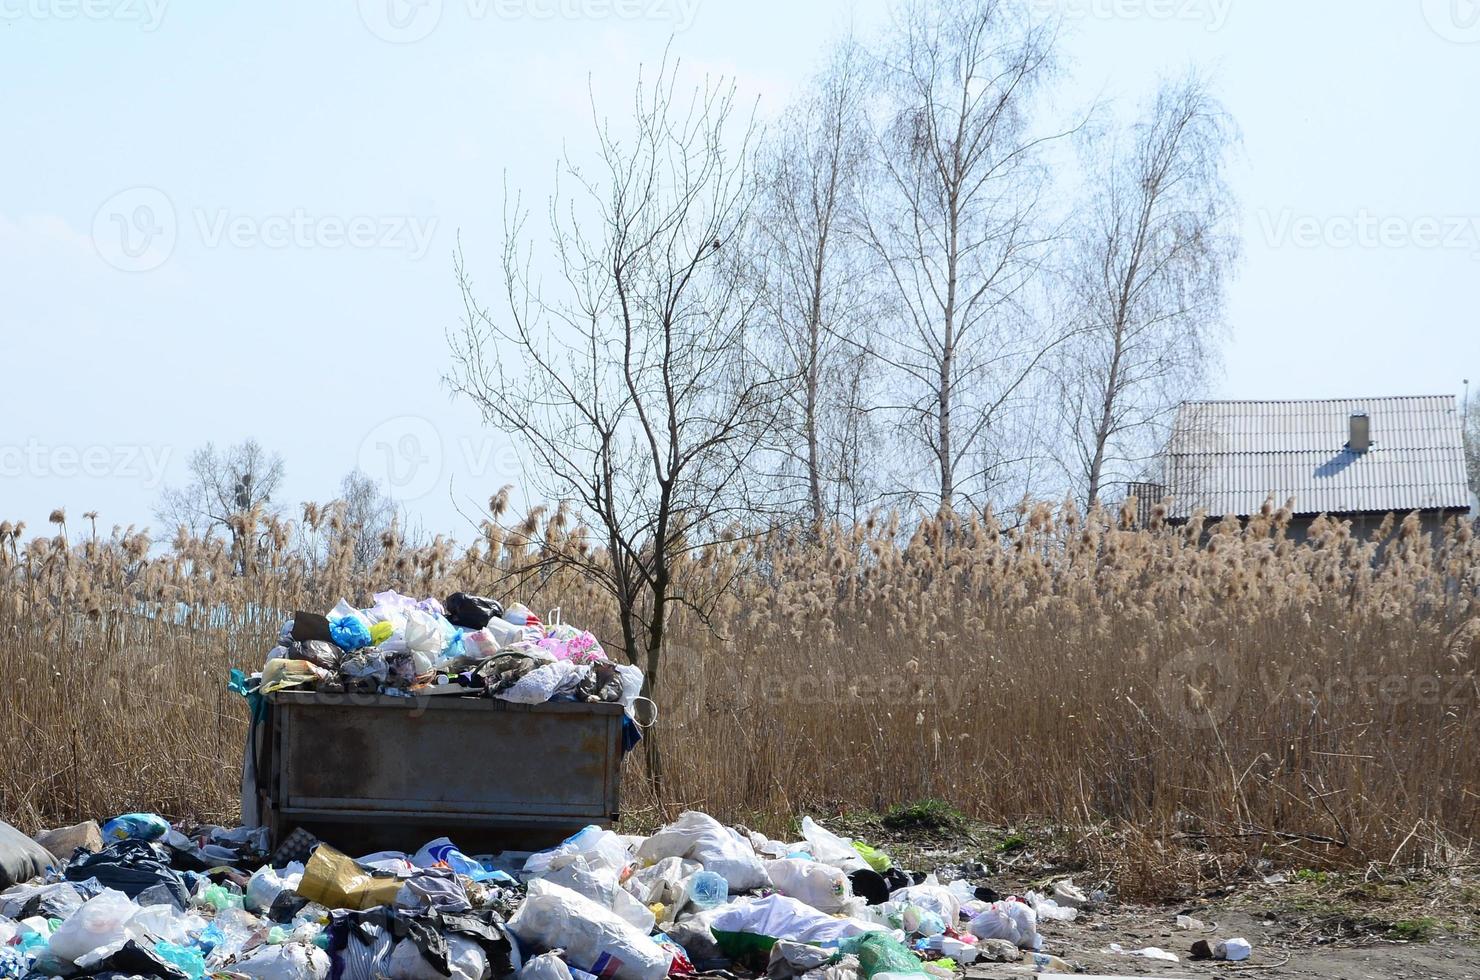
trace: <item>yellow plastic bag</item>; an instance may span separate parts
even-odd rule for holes
[[[346,855],[321,842],[310,857],[297,890],[298,895],[332,909],[364,910],[392,904],[402,885],[401,878],[376,876],[362,868]]]
[[[892,868],[892,860],[886,853],[860,841],[852,841],[852,846],[874,871],[882,874]]]
[[[372,646],[379,646],[391,637],[394,632],[394,626],[388,621],[383,621],[370,625],[370,633]]]

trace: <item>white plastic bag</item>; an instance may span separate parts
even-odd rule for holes
[[[807,816],[802,818],[801,827],[803,837],[811,847],[811,851],[815,860],[835,866],[848,873],[869,868],[868,864],[857,851],[853,849],[849,840],[829,832]]]
[[[1039,921],[1074,922],[1079,912],[1074,908],[1061,906],[1053,899],[1030,890],[1026,893],[1025,898],[1033,907]]]
[[[445,934],[450,973],[440,973],[423,955],[412,939],[403,939],[394,947],[389,962],[390,974],[401,980],[482,980],[490,968],[486,952],[473,940],[455,933]]]
[[[128,940],[127,924],[141,909],[123,893],[112,889],[107,889],[86,902],[50,936],[50,950],[56,957],[70,963],[95,950],[111,944],[120,944]]]
[[[270,865],[265,865],[253,873],[244,892],[244,905],[248,911],[265,911],[271,908],[281,892],[295,890],[301,882],[305,866],[301,863],[296,862],[284,868],[282,874]]]
[[[518,976],[520,980],[573,980],[570,969],[557,953],[547,952],[534,957],[525,963]]]
[[[569,888],[610,910],[645,935],[651,934],[655,924],[654,913],[619,885],[619,871],[609,868],[592,868],[583,856],[550,872],[544,880]]]
[[[959,898],[949,888],[936,884],[920,884],[897,890],[890,894],[890,900],[916,906],[938,915],[944,926],[954,928],[959,924],[960,906]]]
[[[191,945],[191,934],[204,929],[208,924],[206,920],[194,912],[181,914],[172,904],[150,905],[141,909],[129,919],[125,927],[128,937],[151,948],[156,941],[164,941],[183,946]]]
[[[232,973],[259,980],[325,980],[329,975],[332,963],[326,953],[313,945],[298,943],[289,943],[281,945],[263,945],[229,968]]]
[[[748,841],[710,816],[694,811],[686,811],[674,822],[647,839],[638,849],[638,857],[646,862],[673,856],[691,859],[700,863],[704,868],[725,878],[732,894],[764,887],[770,884],[765,868]]]
[[[979,939],[1000,939],[1012,942],[1020,949],[1038,949],[1041,945],[1041,938],[1038,934],[1036,913],[1028,904],[1014,900],[1006,900],[993,903],[983,912],[970,921],[969,932]]]
[[[814,861],[798,858],[786,858],[766,862],[765,867],[773,885],[780,894],[797,899],[824,912],[836,913],[842,910],[851,893],[851,886],[847,876],[841,869]]]
[[[590,973],[619,980],[662,980],[668,972],[672,957],[644,934],[609,910],[569,889],[538,878],[529,883],[526,898],[509,922],[508,927],[525,947],[564,949],[567,961]]]
[[[694,916],[692,921],[700,921],[712,931],[734,932],[819,945],[832,945],[843,939],[881,928],[873,924],[831,916],[795,899],[772,893],[762,898],[742,899]]]
[[[556,661],[536,668],[522,677],[506,690],[495,694],[496,698],[514,703],[537,704],[548,702],[560,694],[573,692],[590,672],[590,666],[569,661]]]

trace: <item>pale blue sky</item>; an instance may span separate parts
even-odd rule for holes
[[[588,144],[587,80],[620,113],[640,63],[653,64],[670,40],[693,74],[728,72],[773,115],[807,79],[829,38],[851,22],[865,36],[885,28],[884,2],[744,0],[319,0],[311,3],[160,0],[1,0],[0,307],[7,377],[0,389],[0,516],[41,528],[51,507],[101,511],[100,524],[148,522],[162,480],[179,481],[192,447],[254,437],[287,459],[287,502],[328,498],[354,465],[391,478],[429,530],[464,530],[448,494],[478,500],[518,475],[506,448],[440,382],[458,303],[449,254],[460,229],[476,272],[491,283],[504,176],[537,204],[548,192],[561,143]],[[1235,398],[1459,393],[1463,376],[1479,382],[1480,130],[1480,3],[1454,0],[1029,0],[1066,18],[1064,105],[1144,96],[1158,75],[1194,65],[1208,73],[1245,134],[1232,177],[1244,209],[1245,261],[1232,291],[1226,369],[1212,394]]]

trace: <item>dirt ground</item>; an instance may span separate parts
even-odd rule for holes
[[[905,868],[936,871],[943,881],[958,876],[1006,895],[1048,890],[1053,882],[1071,877],[1086,893],[1103,888],[1106,900],[1081,910],[1075,922],[1042,922],[1043,951],[1068,962],[1086,977],[1233,978],[1375,980],[1480,979],[1480,868],[1402,869],[1372,864],[1360,870],[1275,869],[1266,861],[1245,862],[1189,857],[1189,866],[1220,867],[1221,874],[1200,874],[1198,883],[1173,883],[1167,900],[1153,904],[1124,901],[1116,893],[1113,868],[1097,867],[1064,842],[1075,834],[967,825],[954,828],[898,832],[866,817],[847,828],[856,836],[884,845]],[[1202,938],[1212,944],[1235,936],[1248,940],[1254,951],[1243,963],[1192,960],[1192,944]],[[974,964],[966,969],[967,980],[996,980],[1034,974],[1034,964]],[[1177,955],[1176,963],[1112,953],[1112,942],[1129,951],[1153,946]],[[1179,927],[1178,916],[1188,916],[1204,928]]]
[[[1197,917],[1210,926],[1207,930],[1191,932],[1174,928],[1179,908],[1121,907],[1086,913],[1075,923],[1050,923],[1044,926],[1044,950],[1082,967],[1093,976],[1183,978],[1244,976],[1288,980],[1311,978],[1340,978],[1344,980],[1417,980],[1431,978],[1466,978],[1480,980],[1480,947],[1459,938],[1436,938],[1417,943],[1383,939],[1329,939],[1307,934],[1296,924],[1263,918],[1243,908],[1213,905],[1197,908]],[[1238,964],[1191,960],[1188,953],[1194,940],[1236,937],[1247,938],[1254,949],[1250,959]],[[1033,974],[1032,965],[991,964],[967,967],[967,980],[996,980]],[[1107,953],[1111,942],[1130,950],[1154,946],[1180,956],[1179,964]]]

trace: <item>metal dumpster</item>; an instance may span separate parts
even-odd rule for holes
[[[413,851],[431,839],[447,834],[467,853],[548,847],[587,824],[609,825],[618,818],[624,713],[621,705],[566,702],[522,706],[488,698],[446,697],[410,698],[281,691],[267,696],[268,713],[258,742],[261,815],[275,843],[299,826],[353,854],[386,849]]]

